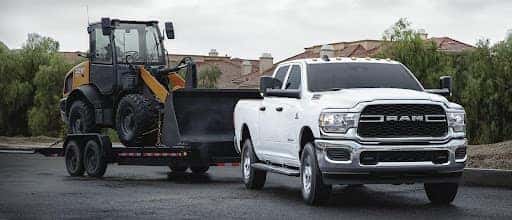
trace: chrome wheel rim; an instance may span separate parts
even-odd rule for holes
[[[247,151],[244,155],[243,169],[244,179],[246,181],[250,178],[251,164],[250,157],[246,154],[248,154]]]
[[[306,158],[306,160],[304,161],[302,177],[303,187],[304,192],[307,194],[309,194],[311,189],[311,181],[312,171],[311,164],[310,166],[308,159],[310,158]]]

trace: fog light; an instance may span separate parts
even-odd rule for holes
[[[455,159],[457,160],[461,160],[465,158],[466,157],[467,149],[464,145],[463,147],[460,147],[456,149],[455,154]]]

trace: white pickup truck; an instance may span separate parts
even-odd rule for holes
[[[402,184],[423,183],[427,195],[432,203],[443,204],[451,203],[455,197],[466,160],[465,113],[463,107],[447,100],[444,96],[451,96],[451,77],[440,77],[441,89],[426,90],[408,69],[401,63],[387,59],[324,57],[316,59],[303,59],[281,63],[276,69],[272,77],[266,75],[261,78],[260,89],[263,99],[241,99],[236,105],[234,115],[235,145],[242,158],[242,172],[245,185],[250,189],[261,189],[265,184],[267,172],[271,172],[300,177],[302,184],[302,194],[306,204],[320,204],[328,200],[332,185],[339,184],[358,186],[365,184]]]

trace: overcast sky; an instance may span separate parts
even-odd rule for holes
[[[263,52],[270,52],[277,61],[303,51],[304,47],[319,44],[366,39],[380,39],[384,30],[390,26],[401,17],[405,17],[413,23],[413,27],[425,29],[429,36],[448,36],[473,45],[478,39],[487,38],[494,42],[504,39],[508,29],[512,29],[512,1],[506,0],[348,0],[341,1],[311,0],[294,1],[288,0],[162,0],[156,1],[134,0],[47,0],[2,0],[0,11],[0,38],[9,48],[19,48],[26,39],[27,32],[35,32],[59,40],[62,51],[84,51],[88,48],[86,4],[88,5],[90,21],[94,22],[105,16],[124,19],[159,20],[163,29],[163,21],[174,21],[176,40],[166,40],[165,44],[170,53],[206,54],[213,47],[222,55],[227,54],[234,57],[257,59]]]

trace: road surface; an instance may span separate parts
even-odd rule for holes
[[[512,219],[512,190],[496,188],[462,187],[452,206],[434,206],[429,203],[424,193],[422,185],[374,185],[355,188],[339,186],[334,188],[333,195],[329,203],[321,207],[311,207],[303,204],[300,193],[300,183],[298,178],[270,174],[264,189],[260,191],[247,191],[241,182],[239,169],[234,167],[224,168],[218,167],[211,168],[207,175],[175,175],[169,172],[168,167],[143,167],[110,165],[104,178],[100,179],[85,177],[70,177],[66,174],[63,158],[50,158],[32,154],[0,154],[0,219],[60,219],[64,218],[91,219],[111,218],[134,219],[175,219],[179,218],[196,219],[384,219],[489,219]]]

